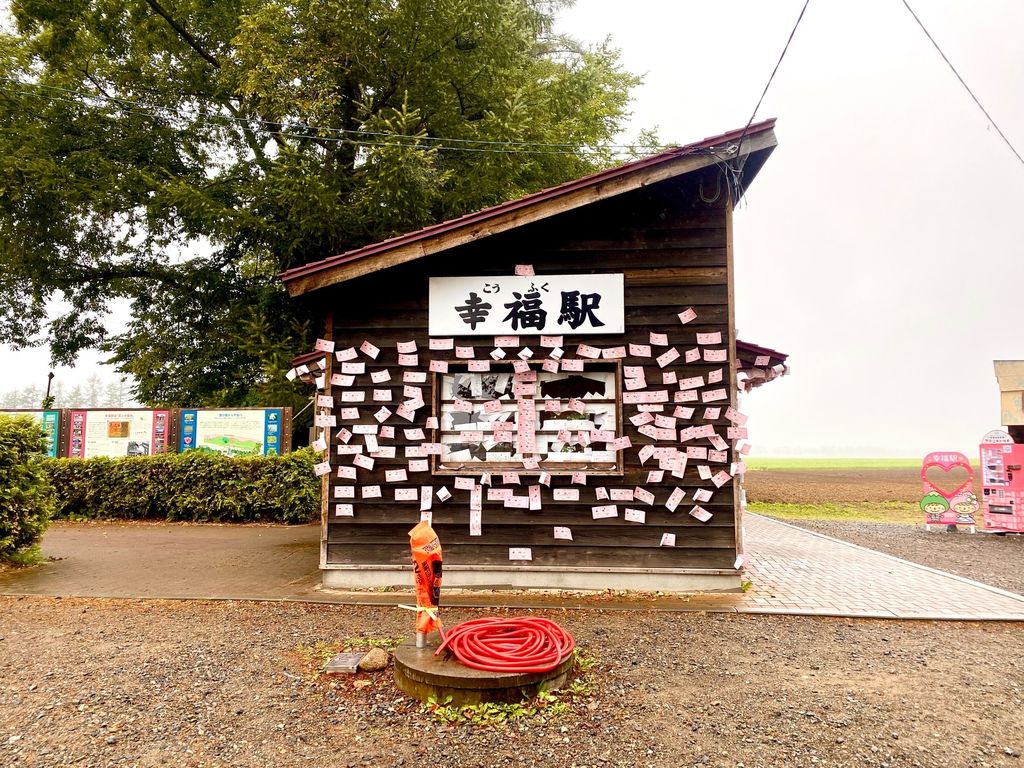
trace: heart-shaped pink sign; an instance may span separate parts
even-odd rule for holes
[[[948,500],[953,498],[965,491],[969,490],[973,481],[973,469],[968,458],[960,452],[935,452],[927,455],[922,463],[921,478],[925,493],[934,492],[940,494]],[[945,474],[959,468],[966,470],[967,478],[951,492],[937,486],[928,476],[929,470],[934,468]],[[931,477],[936,477],[934,472]]]

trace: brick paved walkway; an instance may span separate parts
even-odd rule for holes
[[[737,612],[867,616],[883,618],[991,619],[1024,620],[1024,597],[951,574],[919,565],[748,512],[745,516],[745,541],[751,560],[747,573],[754,585],[737,608]]]
[[[0,594],[105,597],[249,599],[296,600],[384,605],[409,602],[411,595],[403,592],[338,592],[318,590],[319,527],[56,523],[47,531],[42,544],[43,554],[54,559],[37,568],[0,574]],[[754,587],[746,593],[675,596],[562,594],[497,591],[446,591],[443,602],[451,607],[580,608],[834,615],[894,618],[983,619],[1024,621],[1024,597],[749,513],[745,516],[747,549],[751,558],[748,573]]]

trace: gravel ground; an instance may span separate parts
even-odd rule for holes
[[[1021,766],[1018,753],[1024,750],[1024,658],[1021,654],[1019,625],[859,621],[820,618],[588,611],[548,613],[576,634],[579,645],[597,659],[598,691],[560,719],[501,727],[442,726],[395,690],[389,672],[336,679],[336,685],[306,679],[297,646],[361,635],[396,636],[408,630],[410,616],[401,610],[279,603],[122,601],[39,598],[0,598],[0,764],[7,766],[366,766],[672,766]],[[475,615],[452,610],[449,623]]]
[[[954,534],[941,530],[926,531],[923,526],[896,525],[881,523],[859,523],[824,520],[787,520],[786,522],[836,538],[893,555],[907,560],[952,573],[1020,594],[1024,594],[1024,536],[1000,536],[979,533],[972,535],[964,530]]]

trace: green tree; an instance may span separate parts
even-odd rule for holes
[[[615,158],[606,145],[622,128],[635,77],[620,68],[617,52],[605,44],[590,48],[551,30],[558,0],[17,0],[10,7],[15,28],[0,37],[0,120],[11,129],[0,132],[0,342],[18,347],[48,342],[55,362],[69,363],[86,347],[106,350],[121,372],[134,378],[140,402],[173,405],[300,404],[306,394],[282,378],[292,355],[309,347],[315,332],[301,304],[288,301],[275,275],[288,268],[527,193],[606,166]],[[123,333],[108,334],[105,313],[114,299],[130,300],[133,319]],[[49,320],[45,310],[56,297],[66,302],[67,312]]]

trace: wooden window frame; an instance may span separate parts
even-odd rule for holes
[[[521,475],[531,477],[546,473],[552,476],[569,476],[576,471],[583,471],[589,476],[623,477],[625,473],[625,450],[615,451],[615,466],[597,467],[585,462],[540,462],[539,469],[526,469],[521,460],[497,463],[475,462],[455,467],[442,466],[440,454],[431,455],[431,474],[438,476],[462,476],[487,472],[514,471]],[[613,373],[615,380],[615,398],[605,398],[604,402],[612,403],[615,408],[615,437],[623,437],[623,389],[622,362],[618,360],[588,361],[592,372]],[[443,397],[444,377],[462,373],[476,373],[468,371],[468,363],[450,363],[448,372],[434,372],[432,380],[432,397],[433,415],[438,419],[438,428],[432,431],[431,442],[440,443],[444,432],[440,427],[442,416],[442,405],[453,401]],[[512,360],[491,361],[490,370],[505,367],[512,373]],[[530,359],[527,363],[539,374],[545,372],[539,367],[542,361]],[[534,395],[531,400],[542,404],[544,399]],[[569,376],[573,372],[564,372]],[[587,371],[586,365],[582,374]]]

